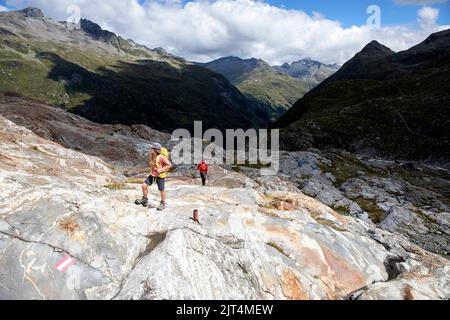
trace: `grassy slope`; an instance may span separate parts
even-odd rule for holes
[[[40,44],[35,44],[25,47],[21,50],[15,50],[14,46],[10,43],[6,46],[4,42],[0,44],[0,88],[4,91],[13,91],[42,102],[70,107],[74,107],[92,98],[88,93],[72,91],[67,92],[66,86],[63,78],[55,79],[49,77],[51,70],[55,67],[55,63],[38,57],[36,53],[49,51],[56,52],[66,59],[80,66],[80,69],[92,70],[116,63],[118,59],[112,56],[104,56],[100,58],[97,53],[88,50],[84,51],[78,50],[74,48],[63,47],[58,44],[48,42]],[[66,93],[70,93],[70,99],[67,99]]]
[[[244,60],[232,57],[227,57],[203,65],[207,68],[223,75],[251,100],[253,101],[265,112],[270,115],[271,120],[276,120],[310,89],[311,83],[291,76],[288,74],[276,71],[265,62],[261,60],[252,59]]]
[[[279,73],[272,70],[264,69],[260,69],[253,72],[243,79],[240,79],[236,85],[243,93],[253,98],[259,103],[268,109],[273,119],[276,119],[280,116],[308,91],[308,84],[300,80],[285,74]]]

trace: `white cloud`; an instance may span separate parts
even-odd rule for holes
[[[419,23],[424,30],[432,30],[436,29],[437,25],[437,20],[439,16],[439,10],[428,6],[425,6],[418,11],[418,19]]]
[[[263,59],[273,64],[293,61],[307,56],[326,63],[343,63],[364,47],[369,42],[375,39],[395,50],[402,50],[412,46],[425,39],[432,31],[442,29],[442,26],[435,26],[437,19],[431,12],[420,12],[419,18],[424,28],[418,29],[408,26],[392,26],[374,29],[364,25],[345,28],[339,22],[328,19],[318,12],[310,16],[301,10],[293,10],[272,6],[262,1],[246,0],[219,0],[215,1],[193,0],[184,5],[178,0],[147,0],[142,4],[135,0],[113,0],[107,1],[93,0],[8,0],[6,4],[21,7],[26,5],[40,7],[48,16],[61,20],[67,19],[66,9],[70,5],[78,5],[81,9],[82,16],[91,20],[127,38],[131,38],[150,47],[162,47],[172,53],[197,61],[205,61],[224,56],[232,55],[244,58],[254,57]]]
[[[4,12],[9,10],[7,7],[0,5],[0,12]]]

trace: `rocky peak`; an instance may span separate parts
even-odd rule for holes
[[[296,78],[313,80],[317,83],[319,83],[337,71],[339,67],[336,65],[327,65],[315,60],[309,58],[305,58],[291,63],[286,63],[279,67],[274,67],[274,69],[280,72],[288,74]]]
[[[113,39],[117,39],[117,37],[115,33],[102,29],[99,25],[89,20],[85,19],[81,19],[80,21],[81,27],[82,30],[92,37],[97,40],[102,40],[108,42],[109,42]]]
[[[285,63],[279,67],[283,69],[308,68],[315,68],[313,67],[320,68],[327,68],[336,70],[340,68],[340,65],[336,63],[332,64],[325,64],[321,62],[312,59],[308,57],[300,60],[294,61],[290,63]]]
[[[265,61],[261,59],[256,59],[255,58],[248,60],[248,61],[253,64],[257,67],[268,68],[270,68],[270,65]]]
[[[154,48],[153,51],[161,54],[168,54],[168,53],[165,49],[161,47],[156,47],[158,48]]]
[[[295,61],[291,64],[304,64],[312,62],[313,62],[315,61],[308,57],[297,61]]]
[[[44,14],[43,13],[40,9],[32,7],[27,7],[27,8],[17,11],[18,13],[30,18],[44,18]]]
[[[333,81],[345,79],[384,79],[394,72],[386,67],[388,59],[395,56],[395,52],[385,46],[374,40],[369,43],[358,53],[354,57],[348,61],[335,73],[318,86],[316,91],[326,84]]]
[[[362,49],[357,55],[359,57],[382,57],[390,55],[395,53],[394,51],[374,40],[373,40]]]
[[[241,79],[243,75],[249,74],[256,70],[262,70],[271,68],[269,64],[263,60],[254,58],[246,59],[242,59],[238,57],[230,56],[226,57],[223,57],[208,63],[204,63],[200,65],[220,74],[226,77],[230,82],[234,83],[238,83]]]

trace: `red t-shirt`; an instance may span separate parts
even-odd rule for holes
[[[198,170],[202,173],[207,173],[208,171],[208,165],[206,163],[203,163],[199,164],[197,168],[198,168]]]

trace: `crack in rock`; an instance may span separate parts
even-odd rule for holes
[[[394,256],[389,256],[384,263],[385,268],[388,275],[388,279],[384,281],[375,281],[370,284],[363,287],[355,290],[349,294],[347,296],[345,300],[357,300],[365,292],[371,288],[374,284],[379,283],[386,283],[394,280],[398,278],[402,273],[398,267],[398,263],[406,262],[402,257]]]
[[[72,254],[68,251],[67,250],[57,246],[44,242],[29,240],[19,236],[20,235],[13,235],[6,232],[0,231],[0,233],[10,238],[16,239],[23,242],[27,243],[45,245],[51,247],[54,251],[55,252],[63,252],[70,256],[74,258],[78,261],[92,269],[97,272],[101,273],[104,277],[109,279],[111,282],[115,282],[110,276],[106,275],[100,270],[94,267],[90,264],[86,262],[78,257]]]

